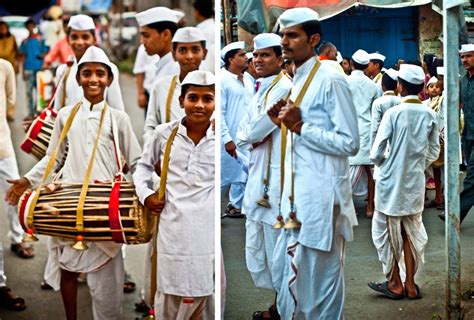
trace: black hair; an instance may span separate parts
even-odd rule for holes
[[[413,84],[406,81],[400,78],[398,78],[398,80],[406,90],[409,96],[410,95],[417,95],[422,91],[424,87],[424,83],[418,84]]]
[[[161,33],[167,29],[170,31],[172,36],[175,34],[178,28],[178,26],[176,23],[169,21],[159,21],[161,22],[156,22],[146,25],[148,27],[152,29],[154,29],[158,32]]]
[[[270,48],[274,51],[274,52],[277,57],[281,57],[282,55],[282,50],[281,46],[274,46]]]
[[[336,46],[330,42],[326,42],[324,43],[320,46],[319,47],[318,54],[320,55],[327,50],[329,50],[331,48],[336,48]]]
[[[433,54],[428,53],[423,55],[423,62],[427,63],[426,64],[428,73],[433,76],[436,72],[435,67],[433,71],[433,62],[438,58]],[[433,72],[434,70],[434,74]]]
[[[384,62],[382,60],[378,59],[370,59],[371,62],[377,64],[379,64],[380,71],[384,66]]]
[[[182,97],[184,98],[188,90],[191,86],[200,87],[207,87],[211,88],[212,86],[212,90],[215,90],[215,84],[206,86],[194,84],[186,84],[181,87],[181,92],[180,97]]]
[[[178,45],[178,43],[181,43],[179,42],[172,42],[172,50],[175,51]],[[206,49],[206,41],[199,41],[201,44],[203,49]]]
[[[225,54],[224,58],[225,68],[227,69],[230,65],[230,58],[233,58],[237,53],[237,52],[242,49],[232,49]]]
[[[308,38],[309,39],[312,35],[317,34],[319,34],[321,38],[322,37],[321,28],[320,22],[316,20],[312,20],[304,22],[301,25],[303,30],[306,34]]]
[[[397,81],[392,79],[387,73],[384,73],[381,80],[384,87],[388,90],[392,90],[392,91],[396,89],[397,87]]]
[[[88,29],[90,30],[85,30],[86,31],[90,32],[94,38],[96,37],[95,30],[93,29]],[[66,34],[68,37],[73,29],[70,27],[68,27],[66,31]],[[83,30],[81,30],[79,31],[85,31]]]
[[[78,76],[81,70],[84,66],[85,63],[98,63],[105,67],[107,69],[108,73],[108,77],[113,77],[113,73],[111,68],[106,64],[105,63],[97,62],[89,61],[91,62],[88,62],[82,63],[78,65],[77,74]]]
[[[24,24],[25,28],[26,27],[31,24],[32,24],[36,25],[34,21],[30,18],[26,20]]]
[[[356,62],[352,59],[351,59],[353,67],[354,67],[354,69],[363,71],[364,70],[368,67],[368,64],[366,64],[364,65]]]
[[[4,21],[1,21],[0,19],[0,26],[1,26],[5,25],[7,28],[7,32],[6,37],[10,37],[11,35],[11,33],[10,33],[8,24]],[[4,38],[2,37],[4,36],[0,34],[0,39]]]
[[[193,6],[199,13],[199,14],[206,18],[210,18],[214,16],[214,5],[212,0],[196,0],[193,2]]]

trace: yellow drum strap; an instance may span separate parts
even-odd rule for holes
[[[169,164],[169,160],[172,144],[175,138],[178,131],[179,123],[172,131],[170,136],[167,142],[163,159],[161,172],[160,179],[160,183],[158,193],[158,198],[161,202],[165,200],[165,193],[167,178]],[[159,226],[159,222],[160,216],[156,216],[155,221],[155,225],[153,237],[153,247],[152,264],[151,277],[149,301],[151,307],[154,303],[154,297],[156,292],[157,274],[157,239]]]
[[[62,94],[63,92],[60,108],[64,107],[66,99],[66,86],[68,77],[71,71],[72,66],[67,66],[67,68],[64,75],[63,83]]]
[[[178,75],[177,77],[177,75],[172,78],[172,79],[170,88],[168,94],[166,102],[165,119],[165,123],[166,123],[170,122],[171,114],[171,104],[175,89],[177,82]]]

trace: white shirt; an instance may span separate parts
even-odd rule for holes
[[[248,182],[247,182],[242,206],[242,210],[246,215],[247,219],[254,221],[262,221],[268,224],[274,224],[279,213],[280,193],[280,179],[281,173],[280,169],[281,161],[281,131],[270,119],[267,114],[267,110],[271,108],[278,101],[287,97],[292,85],[291,81],[285,74],[272,88],[272,84],[277,75],[259,79],[261,83],[258,91],[252,99],[250,103],[250,108],[240,123],[237,135],[237,146],[243,147],[250,150]],[[268,141],[253,149],[252,144],[263,141],[269,134],[271,137],[269,186],[268,195],[271,208],[265,208],[256,204],[256,201],[262,198],[264,193],[264,187],[263,180],[266,176],[267,172],[268,146]],[[265,105],[265,96],[267,96]]]
[[[430,164],[438,158],[439,150],[439,135],[436,120],[436,116],[434,112],[422,104],[410,103],[404,103],[408,99],[416,99],[418,96],[405,96],[400,105],[390,108],[383,117],[372,148],[370,158],[381,168],[376,182],[375,203],[375,209],[387,215],[396,216],[410,215],[422,212],[424,208],[425,186],[425,178],[424,171]],[[387,142],[390,144],[390,151],[385,159]]]
[[[16,92],[16,81],[14,69],[10,62],[0,58],[0,133],[1,131],[0,140],[0,159],[4,159],[15,155],[11,138],[11,131],[6,119],[8,108],[15,108]]]
[[[385,91],[383,95],[375,100],[372,105],[372,116],[371,125],[370,142],[370,146],[372,146],[375,140],[376,135],[381,121],[384,114],[390,108],[400,104],[401,98],[395,95],[393,91]]]
[[[224,185],[230,182],[245,182],[247,179],[247,174],[246,172],[248,164],[248,152],[240,148],[236,148],[240,157],[236,160],[225,151],[224,145],[231,141],[235,141],[239,124],[241,120],[248,110],[248,105],[251,98],[248,91],[243,83],[238,80],[237,76],[225,69],[221,69],[221,133],[221,184]]]
[[[154,77],[156,72],[155,67],[156,69],[156,64],[159,60],[159,56],[155,54],[156,55],[148,55],[145,50],[143,43],[138,48],[134,66],[133,69],[133,74],[144,73],[144,79],[143,86],[145,90],[149,92],[152,90]]]
[[[352,228],[357,222],[352,199],[351,183],[349,173],[349,162],[348,157],[356,154],[359,147],[359,140],[356,111],[352,101],[348,85],[343,75],[336,71],[326,64],[321,64],[300,105],[303,123],[300,135],[294,134],[295,202],[297,219],[302,222],[298,237],[298,242],[305,246],[324,251],[331,251],[332,238],[340,234],[349,242],[353,239]],[[282,198],[282,215],[287,218],[290,211],[290,204],[289,199],[291,184],[291,136],[289,132],[285,160],[285,180]],[[290,100],[295,101],[311,69],[316,62],[316,58],[311,58],[296,69]],[[335,206],[340,206],[340,215],[336,222],[333,218],[333,211]]]
[[[77,67],[78,67],[76,59],[74,59],[74,63],[71,67],[71,70],[66,80],[66,93],[65,106],[69,106],[83,99],[84,95],[82,87],[80,87],[76,79]],[[113,64],[112,65],[113,80],[110,86],[106,90],[105,95],[107,103],[113,108],[124,111],[124,103],[123,103],[121,91],[119,83],[119,72],[117,67]],[[60,109],[63,98],[63,93],[64,79],[61,78],[67,68],[67,64],[64,64],[59,66],[56,72],[56,84],[61,79],[61,83],[59,83],[56,93],[54,104],[54,108],[56,111]]]
[[[244,83],[244,84],[248,91],[250,96],[252,97],[255,93],[255,86],[256,80],[250,73],[246,72],[245,71],[243,75]]]
[[[214,133],[211,127],[197,145],[188,137],[186,127],[178,120],[157,127],[150,141],[145,145],[142,157],[138,163],[134,178],[136,182],[136,190],[141,202],[144,203],[146,198],[154,193],[152,175],[157,161],[163,162],[165,148],[169,137],[173,129],[179,124],[179,128],[171,149],[166,187],[165,205],[160,217],[160,223],[157,243],[158,259],[157,289],[162,293],[188,297],[207,296],[214,292],[214,246],[215,196],[214,192],[215,172],[215,144]]]
[[[373,101],[377,98],[377,91],[376,86],[361,70],[354,70],[347,79],[352,97],[353,103],[357,111],[359,135],[360,135],[360,147],[357,155],[349,159],[351,165],[367,165],[372,163],[369,158],[370,148],[371,109]]]
[[[204,35],[206,40],[206,44],[207,54],[206,58],[201,64],[199,68],[201,70],[208,71],[214,73],[215,69],[215,23],[214,18],[209,18],[197,24],[196,27],[202,31]]]
[[[173,58],[171,51],[159,58],[159,60],[155,65],[155,71],[154,82],[158,81],[161,78],[165,76],[177,74],[181,71],[179,65]]]
[[[165,76],[154,83],[148,106],[144,129],[144,141],[151,137],[156,127],[160,124],[165,123],[166,115],[166,104],[169,92],[170,91],[173,77],[177,76],[176,84],[174,90],[170,106],[170,121],[180,120],[185,115],[184,110],[179,103],[179,97],[181,93],[181,85],[178,74]]]

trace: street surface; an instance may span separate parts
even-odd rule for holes
[[[26,310],[19,312],[15,312],[0,308],[0,320],[48,320],[65,319],[65,314],[63,308],[60,292],[41,290],[40,285],[43,278],[43,273],[47,258],[46,240],[45,236],[40,236],[40,241],[34,243],[36,256],[32,259],[26,260],[20,258],[10,251],[10,243],[7,237],[7,227],[6,216],[2,202],[0,209],[0,217],[3,221],[0,225],[0,239],[3,243],[5,264],[7,279],[7,285],[17,294],[24,298],[27,306]],[[126,270],[131,274],[137,285],[137,289],[134,293],[126,294],[123,306],[124,314],[124,319],[130,320],[142,316],[134,311],[134,303],[139,301],[139,292],[143,285],[143,280],[144,267],[142,262],[145,254],[145,245],[127,246],[126,259]],[[19,167],[20,175],[25,173],[37,162],[34,158],[20,150],[19,146],[25,135],[21,125],[22,120],[27,114],[25,103],[26,99],[23,81],[19,75],[17,83],[17,110],[14,122],[10,124],[14,144]],[[144,111],[138,108],[137,103],[136,85],[134,79],[130,75],[121,74],[120,79],[121,88],[126,110],[132,120],[133,128],[141,145],[144,120]],[[82,282],[79,286],[78,299],[78,320],[92,320],[91,298],[86,284]],[[3,201],[4,196],[3,191],[0,195]]]

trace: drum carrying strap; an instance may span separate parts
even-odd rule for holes
[[[171,104],[174,93],[176,87],[178,76],[179,75],[175,75],[172,79],[170,88],[168,94],[166,102],[165,111],[165,123],[166,123],[170,122],[171,118]]]
[[[66,99],[66,86],[68,78],[72,68],[73,67],[68,65],[63,77],[64,77],[62,82],[63,82],[62,92],[62,96],[60,108],[64,107]]]
[[[40,192],[54,165],[59,149],[67,134],[71,126],[72,122],[82,103],[78,102],[74,107],[70,114],[60,135],[57,145],[52,154],[47,165],[42,179],[38,187],[34,193],[28,213],[27,222],[27,227],[32,229],[33,225],[33,218],[34,210],[40,194]]]
[[[162,165],[160,177],[160,183],[158,193],[158,201],[165,201],[165,193],[168,171],[169,163],[169,159],[172,145],[178,131],[179,123],[172,131],[166,145]],[[156,286],[157,282],[157,241],[159,225],[160,216],[158,215],[155,219],[154,223],[155,225],[153,237],[153,247],[152,264],[151,277],[149,301],[150,306],[153,306],[154,302],[154,298],[157,288]]]

